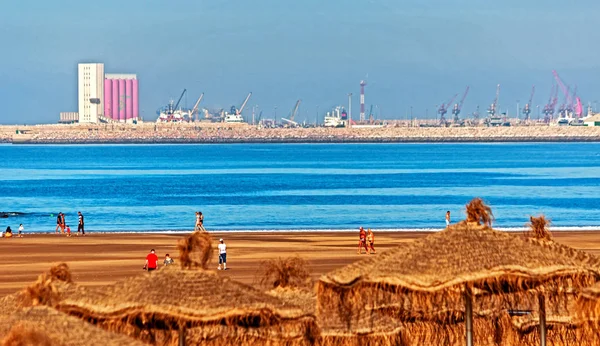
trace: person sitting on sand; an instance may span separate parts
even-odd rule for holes
[[[174,264],[174,260],[171,258],[169,254],[166,254],[163,263],[166,266],[173,264]]]
[[[148,271],[149,272],[153,271],[157,269],[158,269],[158,258],[156,254],[154,249],[151,249],[150,253],[147,255],[145,265],[143,269]]]
[[[374,255],[376,252],[374,248],[374,234],[372,230],[370,229],[368,229],[367,234],[367,238],[368,252],[369,254],[371,250]]]
[[[21,223],[18,229],[18,237],[23,237],[23,233],[24,229],[23,223],[22,225]]]
[[[9,225],[5,231],[4,236],[6,238],[11,238],[12,236],[12,230],[10,226]]]
[[[363,252],[362,251],[363,246],[367,254],[369,253],[366,242],[366,232],[365,232],[363,227],[361,226],[359,229],[359,235],[358,252],[356,253],[360,254]]]

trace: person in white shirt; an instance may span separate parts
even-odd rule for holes
[[[220,244],[218,244],[219,258],[219,263],[218,270],[221,270],[221,264],[223,264],[223,270],[226,270],[226,244],[225,244],[223,239],[221,238],[220,240]]]
[[[21,223],[18,229],[18,237],[23,237],[23,233],[24,229],[23,223],[22,225]]]

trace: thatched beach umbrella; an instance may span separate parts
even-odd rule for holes
[[[46,306],[37,306],[35,307],[23,308],[8,314],[0,313],[0,345],[33,345],[48,346],[52,345],[73,346],[91,345],[142,346],[142,342],[126,336],[109,332],[76,318],[60,312]]]
[[[163,340],[171,344],[184,343],[184,338],[190,344],[216,344],[263,343],[267,341],[272,344],[301,345],[309,344],[319,334],[314,315],[308,314],[301,309],[282,300],[249,286],[220,276],[216,272],[200,270],[186,270],[171,266],[154,272],[125,280],[101,289],[87,289],[88,293],[72,294],[62,291],[60,300],[55,306],[59,310],[115,331],[139,338],[146,341],[155,342],[162,334]],[[171,331],[178,331],[179,341]]]
[[[353,323],[367,315],[374,316],[382,314],[392,315],[401,321],[465,321],[466,343],[472,346],[473,312],[481,316],[492,315],[504,309],[539,309],[541,318],[540,329],[542,345],[545,341],[544,315],[546,302],[556,306],[566,300],[571,293],[600,280],[600,271],[597,266],[591,265],[551,242],[543,242],[493,230],[489,226],[492,220],[490,208],[477,199],[467,206],[467,220],[401,248],[388,251],[370,259],[356,263],[323,276],[318,283],[318,302],[317,313],[325,329],[329,319],[335,323],[344,322],[348,330],[353,330]]]

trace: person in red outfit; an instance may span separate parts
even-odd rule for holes
[[[362,226],[359,229],[359,235],[358,252],[356,253],[361,254],[362,250],[363,246],[365,250],[368,255],[369,251],[367,247],[366,238],[366,233]]]
[[[150,253],[147,256],[145,265],[143,269],[147,270],[149,272],[153,271],[157,269],[158,269],[158,257],[155,253],[155,249],[151,249]]]

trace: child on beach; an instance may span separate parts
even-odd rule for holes
[[[167,255],[166,253],[165,258],[163,262],[165,266],[167,266],[173,264],[174,264],[174,260],[173,260],[168,253]]]
[[[362,252],[362,248],[364,247],[367,255],[369,252],[366,242],[366,233],[363,228],[362,225],[359,229],[359,235],[358,252],[356,253],[361,254]]]
[[[450,211],[447,211],[445,218],[446,222],[446,227],[449,227],[450,223]]]
[[[374,248],[374,234],[372,230],[370,229],[368,229],[367,236],[368,252],[369,254],[371,250],[374,255],[376,252]]]
[[[23,224],[20,224],[19,228],[18,229],[18,237],[23,237],[23,234],[22,234],[24,230],[24,228]]]
[[[71,237],[71,230],[69,225],[67,225],[66,228],[67,237]]]

